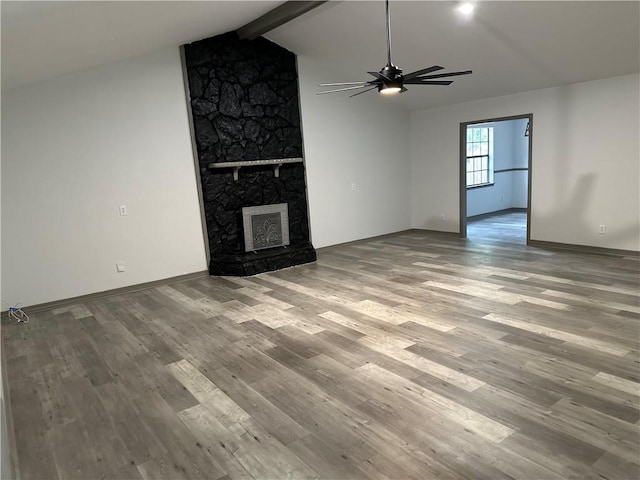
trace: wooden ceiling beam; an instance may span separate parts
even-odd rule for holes
[[[252,40],[290,21],[327,2],[328,1],[288,1],[277,7],[271,10],[265,14],[241,27],[236,30],[240,39],[247,39]]]

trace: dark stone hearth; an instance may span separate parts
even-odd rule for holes
[[[209,269],[210,275],[249,276],[268,271],[272,271],[297,265],[313,262],[316,260],[316,254],[314,248],[310,245],[303,247],[299,247],[295,249],[288,247],[283,247],[271,249],[264,251],[253,252],[248,255],[220,257],[212,258]]]
[[[234,162],[303,156],[296,61],[292,53],[265,39],[239,40],[235,33],[230,33],[185,45],[187,71],[198,154],[211,259],[209,269],[212,275],[249,275],[315,261],[316,255],[310,240],[304,167],[302,163],[282,165],[279,178],[275,177],[273,167],[256,165],[242,168],[236,182],[231,169],[209,169],[208,163]],[[288,205],[290,245],[245,253],[241,207],[283,203]]]

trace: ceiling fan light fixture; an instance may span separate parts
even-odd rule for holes
[[[386,95],[393,95],[399,93],[401,90],[401,86],[394,84],[390,84],[386,85],[384,84],[379,86],[379,93]]]

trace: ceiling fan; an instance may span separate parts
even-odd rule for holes
[[[389,7],[389,0],[386,0],[386,25],[387,47],[387,64],[378,72],[366,72],[376,78],[374,80],[357,82],[329,83],[318,85],[321,87],[342,87],[335,89],[326,91],[318,92],[319,95],[366,88],[367,89],[350,95],[350,97],[356,96],[378,88],[379,93],[389,95],[391,94],[402,93],[406,91],[405,85],[449,85],[454,82],[451,80],[435,80],[442,78],[472,74],[471,70],[430,75],[433,72],[445,69],[443,67],[435,65],[403,75],[402,70],[392,63],[391,58],[390,20]]]

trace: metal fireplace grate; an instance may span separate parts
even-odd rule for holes
[[[242,208],[245,245],[245,251],[253,251],[282,246],[289,245],[289,232],[288,205],[285,203],[278,204],[266,205]]]

